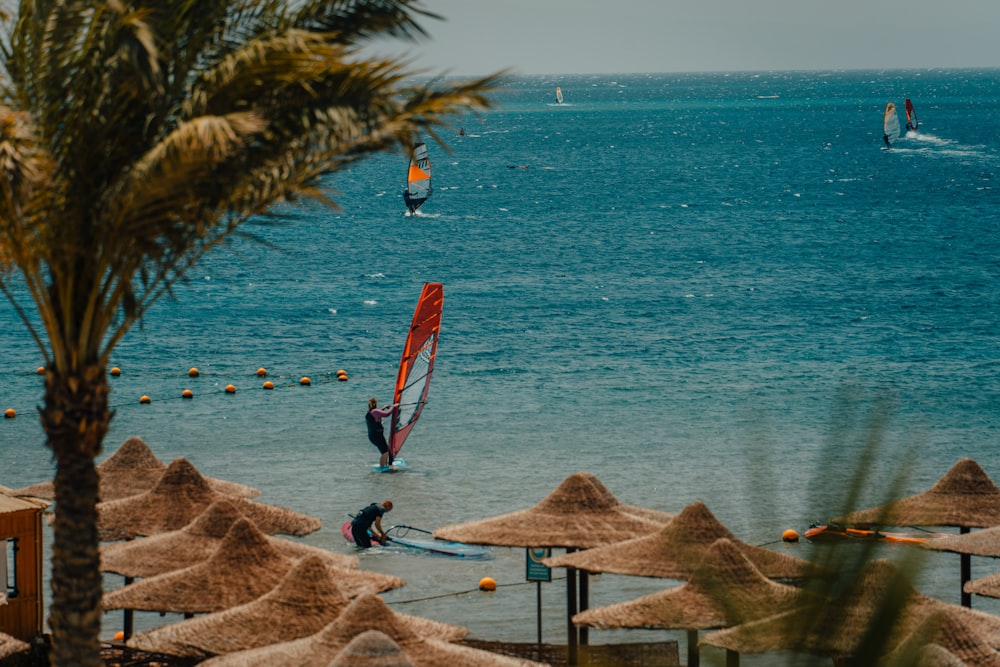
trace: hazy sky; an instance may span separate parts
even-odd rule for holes
[[[423,7],[445,17],[446,21],[422,20],[432,38],[402,50],[418,67],[458,75],[486,74],[509,67],[516,74],[659,72],[813,69],[880,69],[950,67],[1000,67],[1000,0],[424,0]]]

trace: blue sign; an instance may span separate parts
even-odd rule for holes
[[[527,581],[551,581],[551,569],[542,563],[542,560],[551,556],[551,548],[526,548],[526,577]]]

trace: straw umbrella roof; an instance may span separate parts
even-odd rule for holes
[[[924,542],[920,545],[926,549],[989,557],[1000,558],[1000,526],[993,527],[962,534],[937,536]]]
[[[190,566],[207,559],[218,547],[234,523],[244,516],[231,499],[221,498],[210,505],[190,523],[179,530],[156,534],[140,539],[106,544],[101,546],[101,570],[107,572],[113,572],[128,577],[149,577]],[[290,556],[301,557],[311,554],[320,556],[331,565],[347,569],[357,569],[359,558],[268,535],[267,540],[280,551]]]
[[[193,618],[138,634],[128,641],[129,646],[142,650],[181,656],[204,657],[223,654],[293,640],[314,634],[338,617],[349,604],[349,600],[341,591],[324,560],[316,556],[308,556],[300,561],[273,590],[256,600],[219,612]],[[400,620],[418,635],[449,641],[461,639],[469,633],[466,628],[399,613]]]
[[[354,637],[334,659],[328,667],[415,667],[413,663],[396,642],[383,633],[377,630],[368,630]]]
[[[219,656],[200,663],[201,667],[270,667],[274,665],[295,665],[299,667],[327,667],[349,644],[354,638],[370,630],[379,630],[399,645],[416,667],[439,667],[443,665],[461,665],[465,667],[538,667],[539,663],[504,656],[421,636],[388,607],[377,595],[364,595],[352,601],[339,617],[318,632],[308,637]]]
[[[869,563],[858,578],[843,595],[833,600],[813,607],[805,614],[800,608],[712,633],[702,638],[701,643],[741,653],[759,653],[783,650],[790,650],[842,658],[854,655],[866,634],[880,622],[887,623],[891,620],[890,626],[879,630],[884,636],[883,648],[892,650],[915,631],[926,627],[930,617],[940,615],[942,619],[952,619],[985,637],[995,646],[1000,638],[1000,618],[926,597],[908,585],[901,587],[897,568],[890,561],[878,560]],[[886,614],[886,601],[891,601],[898,613],[892,620]]]
[[[30,645],[23,641],[0,631],[0,660],[4,659],[17,654],[26,652],[30,650]]]
[[[967,667],[1000,667],[1000,655],[994,646],[996,640],[978,628],[972,627],[950,614],[939,611],[928,616],[926,620],[887,655],[887,664],[913,664],[919,667],[949,667],[956,665]],[[891,660],[898,659],[897,663]]]
[[[280,551],[247,518],[237,520],[210,559],[192,566],[144,579],[106,593],[103,598],[103,609],[123,609],[183,613],[208,613],[220,611],[252,601],[273,589],[295,565],[297,559]],[[340,570],[330,567],[329,572],[340,572],[337,582],[348,598],[366,592],[386,590],[402,586],[403,580],[395,576],[358,570]]]
[[[178,530],[192,521],[213,502],[221,498],[229,498],[241,513],[252,520],[266,534],[289,534],[299,536],[314,532],[321,527],[321,520],[286,508],[256,502],[233,496],[227,496],[212,489],[204,478],[185,458],[174,460],[153,488],[141,494],[98,504],[98,530],[101,541],[114,541]]]
[[[1000,598],[1000,573],[996,573],[979,579],[969,581],[964,584],[963,589],[965,592],[993,598]]]
[[[712,544],[719,539],[728,539],[767,578],[795,578],[824,575],[826,571],[809,561],[739,541],[700,501],[684,508],[674,520],[654,533],[583,551],[547,558],[542,562],[550,567],[572,567],[590,572],[607,572],[640,576],[681,579],[687,579],[704,559]]]
[[[962,458],[927,491],[880,506],[851,513],[833,521],[853,525],[904,525],[978,527],[982,528],[1000,525],[1000,489],[972,458]]]
[[[144,440],[136,435],[125,440],[116,452],[96,466],[99,476],[99,497],[106,502],[139,494],[149,490],[155,485],[167,470],[167,465],[157,458]],[[206,477],[207,482],[212,489],[223,494],[252,498],[260,495],[262,491],[249,486],[229,481]],[[54,499],[54,486],[52,481],[46,481],[16,490],[18,495],[29,495],[46,499]]]
[[[601,628],[646,628],[704,630],[731,626],[772,615],[809,602],[817,603],[816,595],[795,587],[774,582],[764,576],[730,540],[723,538],[714,542],[706,553],[703,563],[694,571],[688,582],[678,587],[643,596],[631,601],[590,609],[573,616],[573,623]]]
[[[443,527],[434,531],[434,537],[446,540],[501,546],[589,548],[656,531],[669,521],[672,515],[621,503],[593,474],[580,472],[568,477],[549,495],[533,507],[486,519]]]

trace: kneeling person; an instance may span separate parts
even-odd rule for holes
[[[351,520],[351,531],[356,545],[361,548],[370,548],[372,544],[368,531],[374,526],[373,535],[380,543],[385,543],[387,536],[381,526],[381,519],[383,515],[393,509],[393,504],[391,500],[385,500],[380,503],[373,503],[363,509]]]

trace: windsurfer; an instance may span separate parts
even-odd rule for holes
[[[385,437],[382,419],[391,415],[398,406],[398,404],[385,406],[381,409],[378,408],[377,398],[373,397],[368,400],[368,411],[365,416],[366,421],[369,441],[380,451],[380,466],[385,467],[392,463],[388,445]]]
[[[891,148],[891,145],[890,140],[887,134],[884,134],[883,137],[884,142],[887,147],[887,148]]]
[[[381,525],[381,516],[393,509],[393,502],[387,499],[379,503],[373,503],[361,510],[351,520],[351,532],[356,545],[360,548],[368,548],[372,547],[371,537],[375,537],[380,543],[385,544],[387,536]],[[374,527],[370,536],[368,531]]]

